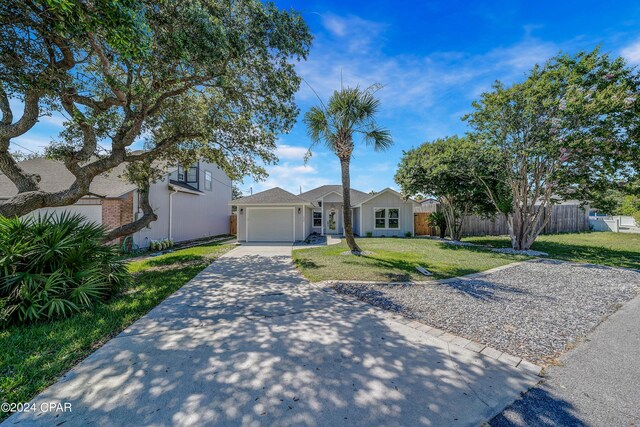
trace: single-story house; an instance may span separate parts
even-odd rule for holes
[[[230,205],[236,206],[237,222],[237,239],[242,242],[291,242],[303,240],[312,233],[323,235],[342,235],[344,231],[342,189],[342,185],[325,185],[309,191],[295,195],[278,187],[231,201]],[[413,210],[418,203],[410,199],[404,199],[402,195],[392,189],[388,188],[378,192],[367,193],[351,188],[351,204],[354,234],[361,236],[403,236],[407,233],[414,234]]]
[[[151,240],[171,239],[177,242],[229,233],[229,218],[231,211],[229,204],[232,198],[232,183],[230,178],[216,165],[201,161],[189,168],[183,168],[179,166],[167,167],[165,176],[151,185],[149,193],[150,203],[159,218],[145,228],[133,234],[132,238],[135,245],[142,248],[149,246]],[[139,198],[137,186],[121,178],[126,165],[122,164],[105,174],[98,175],[90,185],[90,193],[71,206],[40,209],[28,214],[35,215],[39,213],[67,211],[84,215],[89,220],[103,225],[109,230],[131,222],[143,214],[138,206]],[[20,166],[27,172],[36,173],[41,176],[40,187],[45,191],[54,191],[66,188],[73,183],[74,177],[66,168],[62,162],[41,158],[36,158],[20,162]],[[18,193],[16,187],[4,174],[0,173],[0,203]]]

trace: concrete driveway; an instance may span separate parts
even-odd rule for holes
[[[321,289],[302,280],[291,263],[291,245],[243,245],[226,254],[128,329],[103,346],[34,400],[37,405],[54,402],[71,403],[71,411],[23,413],[12,416],[3,425],[123,426],[273,425],[277,426],[400,425],[473,426],[491,418],[539,381],[538,376],[446,342],[394,320],[368,305]]]

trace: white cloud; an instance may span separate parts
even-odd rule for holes
[[[640,40],[637,41],[629,45],[621,50],[621,54],[629,63],[634,64],[640,64]]]
[[[388,26],[387,24],[363,19],[355,15],[341,16],[329,13],[322,14],[322,24],[329,34],[338,40],[341,50],[345,50],[349,52],[361,52],[369,50],[374,44],[374,40],[378,41],[379,37]]]
[[[294,160],[298,160],[303,161],[304,157],[307,152],[307,149],[303,147],[281,144],[276,148],[276,154],[279,159]]]
[[[470,55],[463,52],[435,52],[424,56],[404,55],[388,56],[378,47],[353,51],[342,46],[343,40],[323,40],[313,52],[308,61],[298,65],[299,71],[314,91],[303,85],[297,99],[317,103],[315,91],[325,100],[342,82],[347,86],[368,86],[374,83],[380,83],[385,86],[379,95],[385,108],[409,107],[415,112],[419,113],[440,102],[446,102],[450,96],[471,100],[477,98],[478,90],[467,90],[472,87],[487,88],[497,79],[509,82],[520,79],[536,64],[541,64],[560,51],[560,47],[553,43],[526,36],[522,41],[514,45],[496,48],[481,54]],[[365,33],[360,36],[368,40],[367,45],[380,46],[382,42],[380,33]]]
[[[328,179],[320,175],[314,166],[301,164],[294,164],[287,162],[279,165],[269,166],[266,169],[269,175],[266,180],[253,185],[254,193],[260,191],[275,187],[279,187],[295,194],[299,194],[301,185],[303,191],[307,191],[318,186],[330,183]]]
[[[53,113],[51,114],[53,115],[49,116],[48,115],[40,117],[40,121],[43,122],[53,125],[60,128],[64,128],[64,122],[69,120],[62,115],[58,113]]]
[[[21,136],[16,138],[12,139],[11,144],[12,142],[11,148],[17,151],[38,152],[43,152],[45,148],[51,144],[51,140],[50,138],[31,136]]]
[[[322,23],[325,28],[331,33],[336,36],[342,37],[346,35],[347,24],[345,20],[334,15],[327,14],[322,17]]]

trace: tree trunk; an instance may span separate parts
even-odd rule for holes
[[[350,158],[342,159],[341,157],[340,161],[342,178],[343,200],[343,219],[345,239],[349,248],[352,253],[360,253],[361,251],[355,240],[353,233],[350,194]]]
[[[534,213],[527,212],[529,211],[520,207],[515,207],[512,213],[508,214],[508,225],[513,249],[522,251],[529,250],[542,230],[543,230],[551,216],[553,206],[549,205],[550,213],[541,221],[539,220],[540,214],[544,213],[545,205],[537,206],[537,211]]]
[[[446,221],[449,234],[452,240],[457,241],[461,240],[462,230],[462,219],[457,209],[453,205],[450,201],[443,199],[441,204]]]
[[[440,238],[443,239],[446,237],[446,232],[447,228],[446,224],[444,225],[439,227]]]

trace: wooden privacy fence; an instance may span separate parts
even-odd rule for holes
[[[415,235],[429,235],[427,236],[439,235],[437,227],[432,227],[428,225],[427,220],[430,213],[426,212],[414,212],[414,231]]]
[[[230,217],[230,230],[229,234],[232,235],[237,235],[237,215],[232,214]]]
[[[547,207],[540,219],[542,222],[550,213],[551,217],[548,222],[540,234],[546,234],[570,232],[580,232],[589,230],[588,207],[583,208],[578,205],[557,205],[552,208]],[[497,215],[491,218],[485,218],[475,215],[464,217],[463,224],[463,236],[506,235],[509,233],[507,220],[504,215]],[[417,208],[414,214],[414,229],[416,235],[438,235],[437,228],[428,226],[426,222],[428,215],[436,209],[433,206]]]

